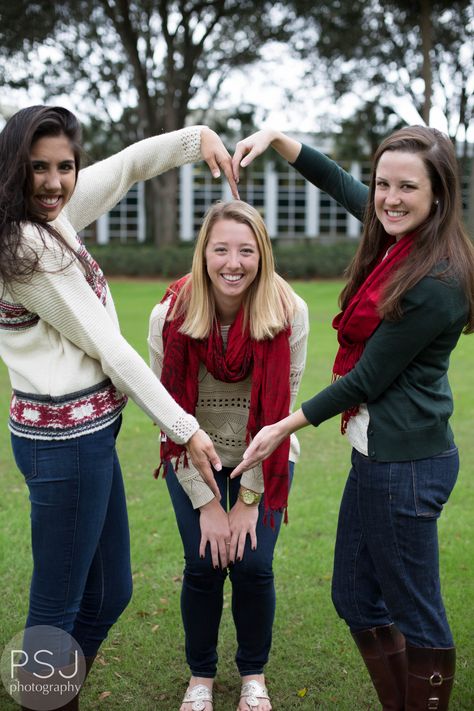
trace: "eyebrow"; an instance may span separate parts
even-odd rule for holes
[[[214,246],[228,246],[229,243],[225,241],[218,241],[220,242],[215,242],[211,244]],[[255,245],[251,243],[243,243],[237,246],[242,247],[250,247],[255,248],[256,245]]]
[[[40,158],[31,158],[30,161],[35,164],[47,165],[51,162],[50,161]],[[58,162],[59,165],[75,165],[75,161],[72,159],[65,159]]]
[[[419,185],[419,181],[415,179],[405,178],[402,178],[396,182],[403,183],[410,183],[415,185]],[[382,175],[377,175],[376,173],[375,179],[378,180],[382,180],[386,182],[390,182],[390,179],[385,177]]]

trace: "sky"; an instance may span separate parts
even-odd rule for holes
[[[360,98],[356,94],[348,95],[336,103],[329,99],[325,85],[319,86],[305,77],[306,66],[302,61],[292,57],[288,48],[280,45],[269,45],[264,52],[264,61],[249,67],[231,72],[223,84],[220,97],[215,104],[215,109],[228,110],[228,106],[235,106],[239,104],[252,104],[256,106],[255,121],[258,128],[271,127],[285,132],[306,133],[331,132],[332,125],[336,127],[339,120],[349,117],[360,102]],[[43,97],[40,86],[32,86],[28,92],[22,91],[14,94],[3,91],[2,105],[11,103],[13,110],[36,103],[42,103]],[[398,113],[407,124],[423,123],[421,118],[409,100],[404,100],[398,97],[394,101]],[[431,125],[446,133],[448,129],[445,117],[439,107],[434,106],[431,116]],[[58,97],[58,102],[74,111],[78,111],[81,102],[72,100],[69,96]],[[468,139],[474,143],[474,126]],[[269,81],[267,77],[278,77],[278,82]],[[298,99],[288,100],[293,92]],[[199,106],[199,98],[191,107]]]

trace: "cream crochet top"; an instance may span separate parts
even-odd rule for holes
[[[230,383],[216,380],[201,363],[199,377],[199,391],[196,415],[201,427],[209,434],[224,467],[234,467],[239,463],[246,448],[245,438],[250,400],[251,378],[237,383]],[[305,365],[307,340],[309,331],[308,312],[306,304],[300,297],[295,294],[297,308],[291,328],[290,345],[291,358],[290,371],[290,411],[294,406]],[[162,375],[163,351],[162,331],[169,306],[169,301],[155,305],[151,315],[148,342],[152,369],[158,378]],[[179,481],[190,498],[195,509],[209,502],[214,495],[191,462],[188,467],[179,467],[177,473]],[[242,485],[256,492],[264,492],[262,469],[261,465],[243,474],[241,480]],[[296,435],[291,435],[290,460],[296,462],[299,455],[299,445]],[[223,339],[226,344],[229,326],[222,328]]]

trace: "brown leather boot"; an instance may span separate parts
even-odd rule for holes
[[[407,645],[407,652],[408,670],[405,706],[406,711],[447,711],[449,704],[449,700],[454,680],[456,655],[455,648],[420,648]]]
[[[404,711],[404,705],[406,682],[406,669],[405,639],[403,634],[392,624],[386,626],[376,627],[358,632],[351,632],[363,658],[375,689],[384,711]]]

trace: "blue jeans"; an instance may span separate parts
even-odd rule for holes
[[[33,566],[27,627],[38,625],[49,625],[65,630],[74,637],[87,657],[95,655],[101,643],[130,600],[132,589],[129,531],[122,475],[115,447],[116,438],[121,424],[120,419],[98,432],[67,440],[44,441],[11,436],[14,455],[18,466],[25,478],[30,493]]]
[[[199,558],[200,533],[200,511],[193,509],[191,502],[179,483],[172,467],[168,465],[166,479],[184,548],[185,564],[181,597],[181,608],[185,637],[186,659],[193,675],[210,678],[216,674],[218,656],[217,652],[218,634],[223,606],[223,587],[228,572],[232,586],[232,613],[236,629],[237,643],[236,664],[241,675],[260,674],[268,660],[272,639],[272,631],[276,602],[272,563],[274,550],[281,524],[282,514],[274,514],[275,526],[264,525],[264,498],[259,505],[259,515],[256,529],[257,549],[252,552],[248,535],[242,560],[230,565],[228,570],[214,569],[208,545],[204,559]],[[228,479],[232,468],[223,468],[222,472],[214,472],[222,497],[222,504],[226,510],[235,504],[240,486],[240,479]],[[294,464],[290,461],[290,477],[292,477]]]
[[[352,466],[341,503],[336,543],[332,595],[336,610],[354,632],[394,622],[412,646],[450,648],[453,642],[440,590],[437,527],[437,520],[455,484],[459,468],[458,450],[454,447],[437,456],[422,460],[385,463],[374,462],[356,451],[352,451]]]

